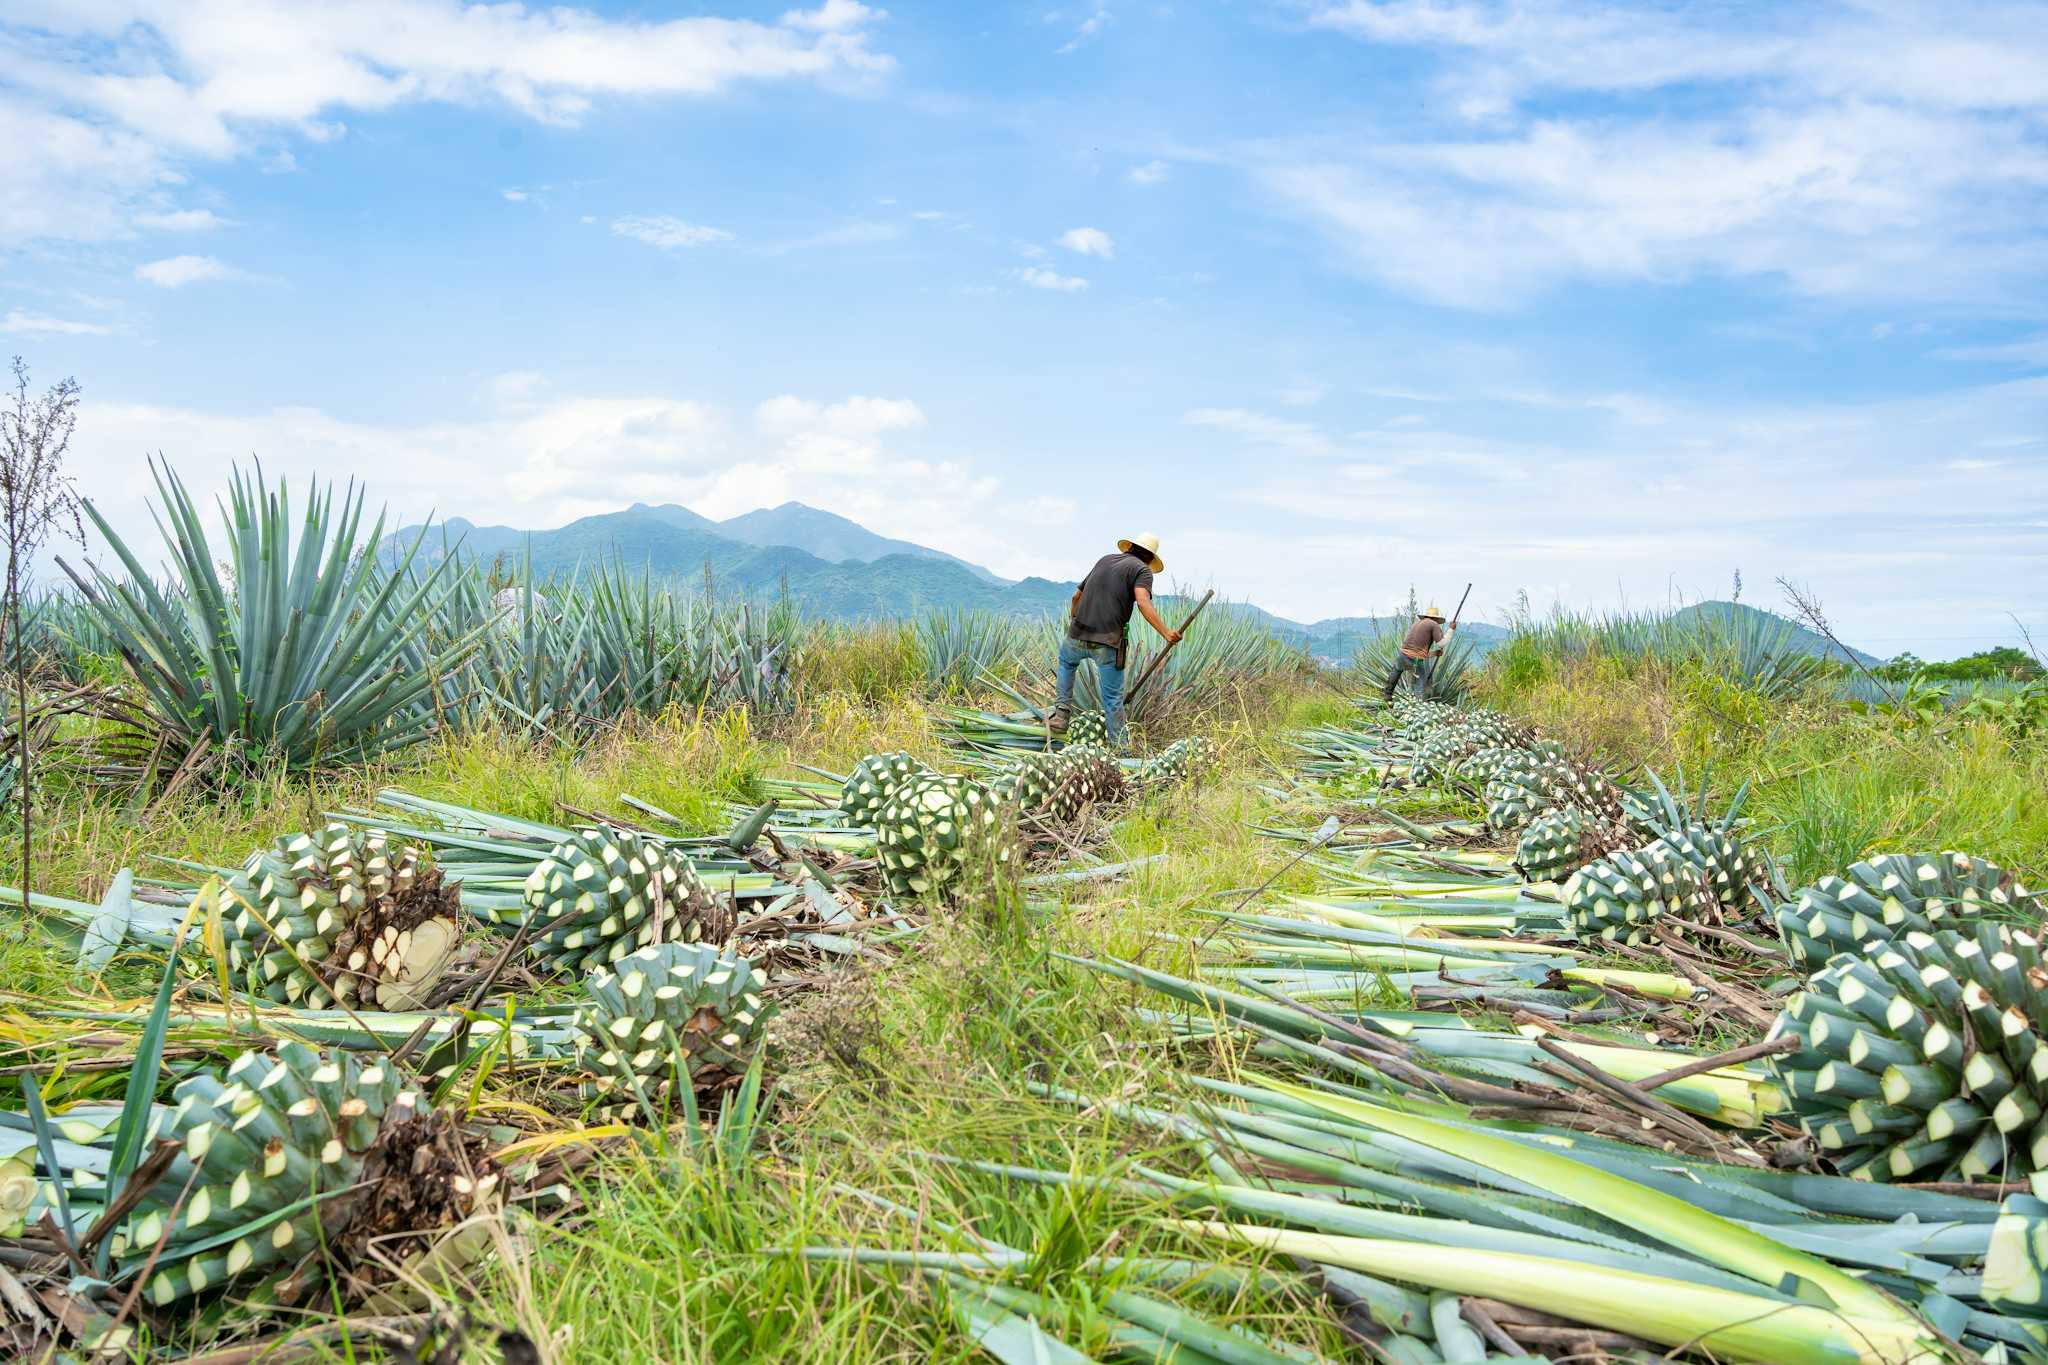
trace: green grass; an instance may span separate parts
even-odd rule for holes
[[[1043,1100],[1027,1088],[1034,1079],[1105,1097],[1159,1084],[1173,1056],[1131,1020],[1123,986],[1055,958],[1054,953],[1137,955],[1164,966],[1182,953],[1156,936],[1205,928],[1190,907],[1218,888],[1258,881],[1278,860],[1246,828],[1262,807],[1243,779],[1148,799],[1120,821],[1106,858],[1170,855],[1125,882],[1074,894],[1054,913],[1009,914],[970,904],[934,926],[920,951],[842,983],[835,995],[797,1013],[784,1033],[785,1093],[766,1159],[741,1171],[614,1169],[585,1236],[547,1238],[520,1282],[505,1276],[485,1286],[490,1315],[510,1322],[522,1305],[575,1345],[565,1359],[954,1361],[976,1357],[928,1286],[911,1272],[814,1265],[767,1250],[811,1244],[962,1249],[936,1230],[938,1219],[1014,1247],[1048,1249],[1044,1275],[1054,1294],[1083,1295],[1086,1282],[1062,1279],[1058,1266],[1090,1254],[1185,1254],[1185,1243],[1154,1225],[1162,1208],[1130,1200],[1024,1186],[930,1161],[924,1152],[1116,1177],[1136,1159],[1189,1170],[1189,1153],[1171,1142],[1135,1146],[1128,1126]],[[1299,1297],[1200,1304],[1206,1314],[1330,1350],[1324,1312]],[[842,1192],[841,1185],[880,1194],[925,1215],[921,1229]],[[1258,741],[1225,732],[1242,753]]]
[[[2032,886],[2048,880],[2048,749],[2048,738],[1954,715],[1926,725],[1858,712],[1815,690],[1772,699],[1715,667],[1604,657],[1566,658],[1535,656],[1526,648],[1509,654],[1484,681],[1481,698],[1532,721],[1550,735],[1627,773],[1648,767],[1670,777],[1681,770],[1695,789],[1708,777],[1715,800],[1724,802],[1745,782],[1752,785],[1745,809],[1795,884],[1809,881],[1877,852],[1953,849],[1988,857],[2015,869]]]

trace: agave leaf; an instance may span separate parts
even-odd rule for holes
[[[1260,1083],[1338,1116],[1394,1134],[1475,1163],[1599,1213],[1676,1248],[1771,1287],[1792,1283],[1802,1299],[1818,1300],[1874,1320],[1913,1321],[1893,1300],[1842,1270],[1668,1194],[1567,1157],[1488,1134],[1262,1077]]]
[[[24,1072],[21,1077],[21,1089],[42,1167],[49,1177],[54,1196],[60,1226],[69,1245],[76,1250],[79,1244],[69,1207],[68,1191],[69,1177],[58,1161],[55,1135],[43,1103],[39,1085],[33,1072]]]
[[[1094,1358],[1077,1351],[1039,1326],[1035,1319],[1014,1312],[979,1291],[973,1283],[948,1276],[948,1305],[974,1343],[1003,1365],[1093,1365]]]
[[[109,1203],[117,1200],[142,1159],[164,1047],[176,977],[176,952],[167,956],[160,988],[137,1042],[137,1054],[129,1073],[124,1094],[121,1120],[115,1132],[108,1178]],[[109,1264],[111,1237],[100,1241],[96,1255],[96,1272],[104,1278]]]
[[[78,960],[81,970],[95,975],[102,971],[125,939],[132,911],[133,870],[125,867],[119,870],[102,901],[99,911],[85,929]]]
[[[1217,1222],[1186,1222],[1178,1225],[1198,1237],[1227,1240],[1463,1295],[1484,1295],[1671,1345],[1683,1345],[1738,1359],[1784,1365],[1937,1365],[1944,1355],[1925,1325],[1881,1299],[1886,1312],[1875,1316],[1801,1303],[1789,1303],[1632,1271],[1559,1262],[1536,1256],[1438,1247],[1408,1242],[1331,1236]]]

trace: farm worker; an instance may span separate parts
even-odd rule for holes
[[[1128,625],[1135,609],[1169,645],[1182,637],[1163,622],[1150,595],[1156,573],[1164,572],[1157,535],[1147,534],[1117,541],[1118,552],[1097,560],[1070,600],[1068,629],[1058,648],[1055,708],[1047,727],[1054,736],[1066,733],[1071,719],[1073,686],[1079,665],[1089,659],[1097,665],[1099,687],[1110,743],[1121,743],[1123,727],[1122,696],[1128,649]]]
[[[1414,691],[1418,697],[1426,697],[1433,659],[1441,655],[1448,636],[1455,631],[1455,624],[1446,628],[1440,607],[1432,605],[1420,615],[1408,631],[1399,649],[1395,667],[1391,671],[1383,692],[1383,700],[1391,700],[1404,674],[1413,673]]]

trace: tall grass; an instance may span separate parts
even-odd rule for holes
[[[1523,717],[1577,750],[1597,755],[1628,777],[1644,768],[1683,773],[1723,802],[1744,782],[1752,785],[1744,811],[1794,883],[1807,882],[1877,852],[1958,849],[1994,859],[2019,871],[2030,885],[2048,878],[2048,745],[2048,736],[1964,714],[1944,714],[1933,722],[1857,709],[1817,687],[1788,697],[1731,673],[1720,659],[1551,654],[1524,640],[1495,652],[1476,689],[1481,698]]]
[[[817,621],[809,625],[796,672],[800,693],[810,698],[837,695],[872,703],[902,696],[921,689],[927,680],[927,660],[913,626],[903,622],[871,622],[853,623]]]

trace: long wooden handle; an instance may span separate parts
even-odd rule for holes
[[[1465,601],[1469,599],[1469,594],[1473,585],[1469,581],[1463,595],[1462,595],[1451,619],[1451,624],[1454,628],[1461,613]]]
[[[1127,708],[1163,664],[1179,641],[1168,643],[1150,662],[1136,684],[1125,694],[1124,703]],[[1196,606],[1180,624],[1176,632],[1183,635],[1206,607],[1215,594],[1213,587],[1204,596]]]

